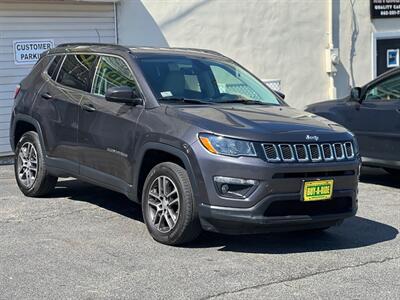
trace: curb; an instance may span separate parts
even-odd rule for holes
[[[14,162],[14,157],[12,156],[8,156],[4,157],[0,157],[0,166],[5,165],[12,165]]]

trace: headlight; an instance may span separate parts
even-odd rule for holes
[[[200,134],[199,137],[201,143],[210,153],[231,156],[256,156],[256,154],[253,143],[246,141],[234,139],[226,138],[225,137],[208,134]]]

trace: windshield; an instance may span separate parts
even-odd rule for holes
[[[276,95],[263,84],[248,72],[239,66],[233,63],[225,61],[219,61],[206,58],[191,58],[193,57],[170,56],[138,58],[138,63],[146,79],[153,91],[159,101],[186,101],[189,103],[197,102],[202,104],[207,103],[232,103],[253,104],[280,105],[284,103]]]

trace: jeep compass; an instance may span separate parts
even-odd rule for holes
[[[173,48],[134,48],[102,44],[63,44],[44,53],[29,75],[17,87],[10,131],[11,143],[15,153],[15,175],[19,187],[26,196],[37,197],[50,193],[55,186],[59,177],[74,177],[124,194],[131,200],[141,204],[144,221],[152,237],[159,242],[171,245],[186,243],[196,238],[202,230],[233,234],[304,230],[322,230],[341,223],[345,218],[355,215],[357,208],[357,190],[360,161],[357,144],[352,134],[336,123],[290,107],[283,100],[283,96],[269,88],[244,68],[225,56],[209,50]]]

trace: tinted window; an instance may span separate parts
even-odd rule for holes
[[[58,75],[57,82],[66,86],[85,91],[87,91],[89,87],[90,77],[90,71],[96,59],[96,55],[67,55],[61,68]]]
[[[129,68],[123,60],[115,57],[102,56],[99,61],[94,78],[92,89],[92,93],[97,95],[104,96],[107,90],[112,87],[121,86],[126,86],[131,87],[137,89],[137,85]]]
[[[377,84],[368,89],[365,98],[367,100],[395,100],[400,99],[400,75],[395,75],[397,76],[392,77]]]
[[[58,55],[54,57],[47,71],[48,75],[53,79],[55,79],[58,70],[58,66],[61,61],[63,57],[64,56]]]

